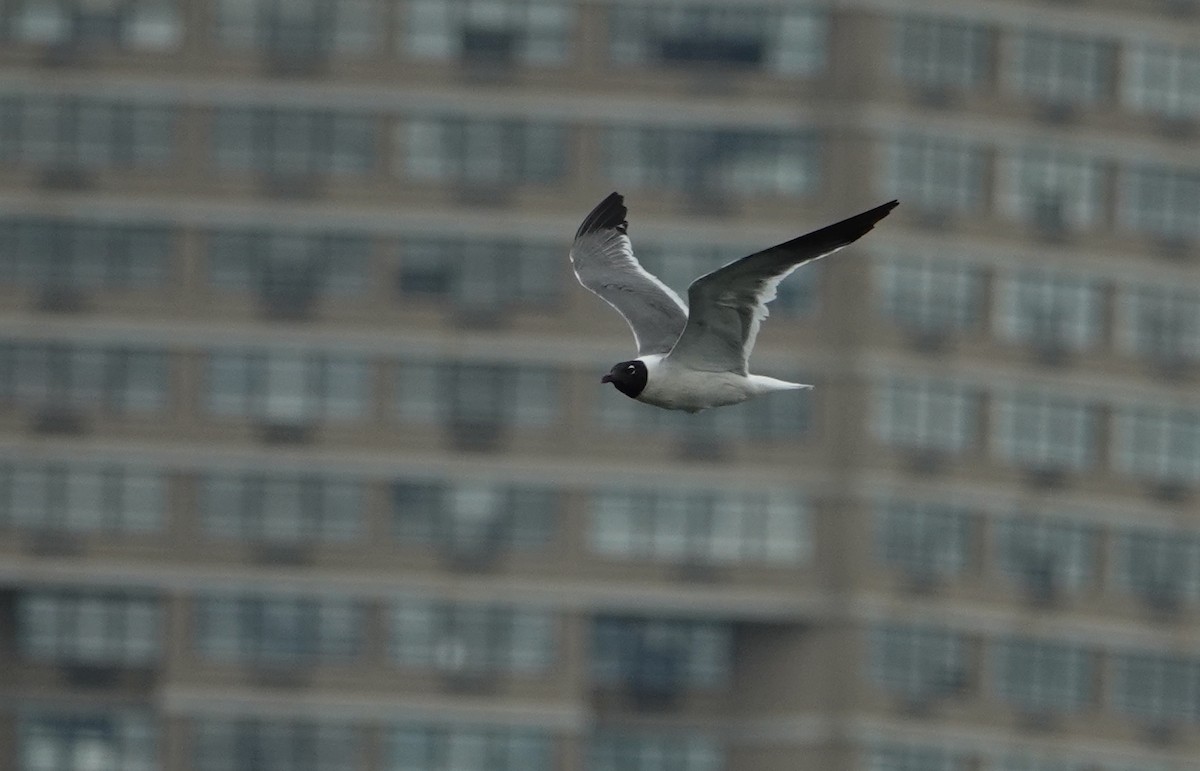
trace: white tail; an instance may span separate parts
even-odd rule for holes
[[[755,375],[749,375],[748,378],[755,393],[760,394],[784,390],[812,389],[812,385],[788,382],[765,376]]]

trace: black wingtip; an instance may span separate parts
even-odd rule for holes
[[[843,220],[783,243],[764,251],[778,251],[784,253],[794,253],[798,251],[802,257],[801,262],[822,257],[834,250],[849,245],[871,231],[875,225],[900,204],[896,199]]]
[[[574,236],[578,238],[586,234],[607,229],[615,229],[622,233],[627,233],[627,209],[624,203],[624,197],[617,192],[613,192],[597,205],[585,218]]]
[[[866,211],[816,232],[822,233],[835,244],[844,245],[853,242],[867,233],[880,221],[899,205],[899,200],[893,200]]]
[[[894,209],[899,205],[899,201],[895,199],[865,212],[859,216],[865,219],[871,219],[873,223],[876,223],[884,218]]]

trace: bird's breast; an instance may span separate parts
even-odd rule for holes
[[[740,403],[752,395],[749,381],[746,377],[730,372],[703,372],[667,366],[663,366],[650,371],[646,387],[636,399],[659,407],[693,412],[709,408]]]

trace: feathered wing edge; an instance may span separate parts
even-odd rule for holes
[[[642,267],[634,255],[628,234],[627,210],[622,196],[615,192],[608,196],[587,215],[578,229],[569,255],[578,281],[618,311],[626,321],[634,335],[639,355],[666,353],[672,348],[682,333],[687,321],[687,310],[681,298],[663,282]]]
[[[747,374],[748,361],[763,320],[768,316],[767,304],[775,298],[779,283],[802,265],[830,255],[862,237],[898,205],[898,201],[891,201],[870,210],[742,258],[697,279],[689,287],[689,321],[672,352],[673,356],[694,359],[694,366],[715,369],[728,369]]]

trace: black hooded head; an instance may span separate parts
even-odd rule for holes
[[[646,386],[648,379],[648,370],[645,363],[639,360],[632,360],[616,364],[602,379],[601,383],[611,383],[622,393],[631,398],[636,398]]]

